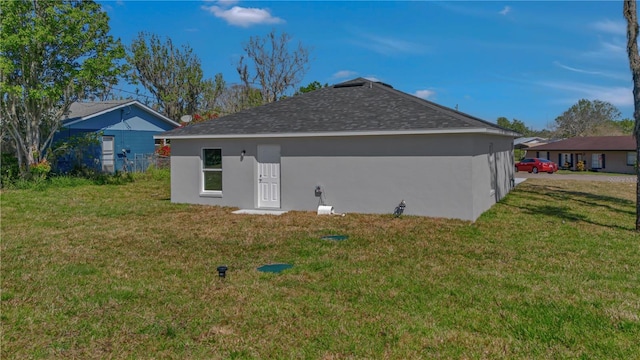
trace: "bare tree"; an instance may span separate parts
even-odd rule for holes
[[[289,89],[294,89],[302,80],[308,68],[309,54],[310,50],[304,47],[299,42],[295,49],[290,52],[289,45],[292,37],[284,32],[279,35],[273,30],[265,37],[250,37],[249,42],[243,45],[246,56],[241,57],[237,66],[238,73],[246,89],[259,88],[262,94],[262,99],[265,104],[276,101],[283,97]],[[250,69],[247,62],[252,62],[254,74]]]
[[[128,59],[135,69],[133,78],[137,80],[155,97],[157,109],[175,121],[184,114],[194,114],[199,111],[209,110],[208,106],[213,106],[224,87],[224,82],[221,74],[216,75],[215,79],[204,79],[200,59],[193,53],[193,49],[186,45],[177,48],[169,38],[163,43],[156,34],[139,33],[138,38],[132,41],[129,51]]]
[[[224,89],[218,98],[217,102],[220,113],[224,115],[235,113],[245,109],[261,105],[263,104],[261,92],[257,89],[242,85],[234,84]]]
[[[633,79],[634,117],[635,122],[633,131],[636,141],[636,174],[637,178],[636,193],[636,231],[640,232],[640,56],[637,43],[638,33],[637,7],[635,0],[625,0],[623,7],[623,14],[627,22],[627,50]]]

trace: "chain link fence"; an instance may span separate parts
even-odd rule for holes
[[[135,153],[133,159],[129,160],[130,165],[133,172],[143,172],[151,167],[160,168],[170,168],[170,156],[164,156],[153,153],[140,154]]]

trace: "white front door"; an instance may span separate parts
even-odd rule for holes
[[[114,164],[114,136],[102,136],[102,171],[107,172],[114,172],[115,169]]]
[[[280,145],[258,145],[258,160],[257,164],[258,168],[257,174],[258,188],[258,208],[280,208]]]

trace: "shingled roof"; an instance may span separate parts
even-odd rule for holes
[[[396,133],[454,132],[459,131],[492,133],[516,137],[516,134],[495,124],[402,92],[394,89],[389,85],[360,78],[280,100],[276,102],[256,107],[201,123],[190,125],[157,135],[157,137],[176,138],[186,138],[252,136],[280,136],[360,134],[365,133]]]
[[[63,125],[69,125],[74,123],[92,118],[99,115],[130,106],[134,106],[138,107],[175,126],[179,126],[178,123],[135,100],[128,99],[126,100],[114,100],[104,101],[82,102],[75,102],[71,104],[69,111],[62,120],[63,120]]]
[[[595,137],[576,137],[550,143],[536,146],[532,149],[538,151],[542,150],[549,151],[631,151],[636,150],[636,143],[633,136],[599,136]]]

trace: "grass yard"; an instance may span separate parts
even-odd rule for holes
[[[611,176],[624,177],[634,176],[634,174],[615,173],[599,171],[583,171],[563,170],[561,169],[556,172],[556,174],[565,175],[595,175],[611,177]]]
[[[1,193],[1,359],[47,358],[304,359],[530,358],[638,358],[640,353],[640,236],[635,231],[635,184],[529,179],[474,223],[407,216],[349,214],[345,217],[321,217],[309,212],[291,212],[281,216],[232,215],[229,208],[170,204],[168,176],[156,173],[123,185],[48,186],[39,190],[8,190]],[[295,266],[279,274],[257,272],[256,267],[281,261]],[[226,280],[219,279],[215,267],[225,264],[229,267]],[[324,235],[349,235],[346,241],[320,240]]]

